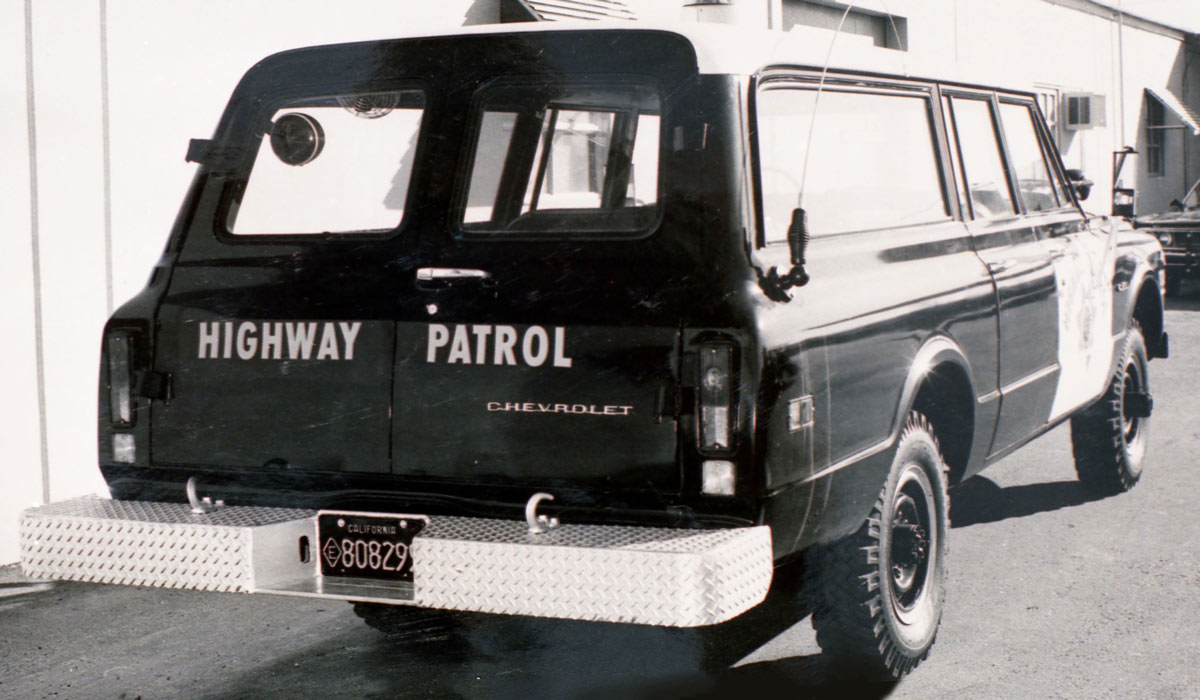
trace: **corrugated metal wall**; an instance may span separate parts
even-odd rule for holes
[[[547,21],[555,21],[573,19],[591,20],[636,19],[636,15],[625,3],[618,0],[516,0],[522,5],[538,20]]]

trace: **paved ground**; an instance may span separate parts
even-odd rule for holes
[[[0,698],[348,698],[405,698],[846,697],[843,687],[831,684],[803,608],[785,595],[717,630],[699,633],[635,627],[484,618],[462,632],[459,646],[418,648],[393,641],[361,624],[345,603],[24,581],[10,568],[0,570]],[[891,698],[1200,698],[1200,512],[1195,508],[1200,405],[1200,298],[1174,302],[1168,316],[1173,358],[1152,363],[1152,386],[1157,401],[1147,473],[1132,493],[1093,501],[1075,484],[1066,430],[1046,436],[953,492],[949,597],[940,636],[929,661],[890,693]]]

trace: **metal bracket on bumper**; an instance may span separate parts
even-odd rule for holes
[[[472,611],[685,627],[718,623],[734,617],[764,600],[773,573],[769,527],[706,530],[569,524],[532,536],[524,522],[434,515],[413,541],[414,580],[411,589],[400,590],[402,584],[321,577],[317,557],[315,511],[232,506],[208,514],[192,514],[189,505],[82,498],[30,509],[22,513],[20,531],[21,565],[31,577],[179,588],[360,600]]]

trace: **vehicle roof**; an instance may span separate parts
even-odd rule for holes
[[[798,26],[788,31],[768,30],[721,23],[692,21],[669,24],[660,24],[638,21],[566,21],[477,25],[401,35],[379,35],[372,39],[399,39],[464,36],[563,33],[587,31],[657,31],[683,36],[695,49],[699,73],[750,75],[770,66],[794,66],[821,70],[827,66],[830,71],[862,72],[971,85],[1000,85],[996,77],[976,70],[969,77],[944,62],[936,63],[916,53],[875,46],[871,38],[844,32],[837,34],[832,30]]]

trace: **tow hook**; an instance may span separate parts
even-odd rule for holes
[[[529,534],[534,535],[542,534],[557,527],[559,523],[558,518],[551,518],[545,515],[539,515],[536,511],[540,502],[544,500],[554,500],[554,495],[543,492],[539,492],[531,496],[525,507],[525,516],[529,529]]]
[[[1123,404],[1124,414],[1129,418],[1146,418],[1150,417],[1153,410],[1153,399],[1151,394],[1147,392],[1130,392],[1123,395]]]
[[[197,488],[197,479],[193,476],[188,479],[186,486],[186,493],[193,514],[207,514],[225,506],[223,499],[214,502],[210,497],[206,496],[201,499],[198,497]]]

